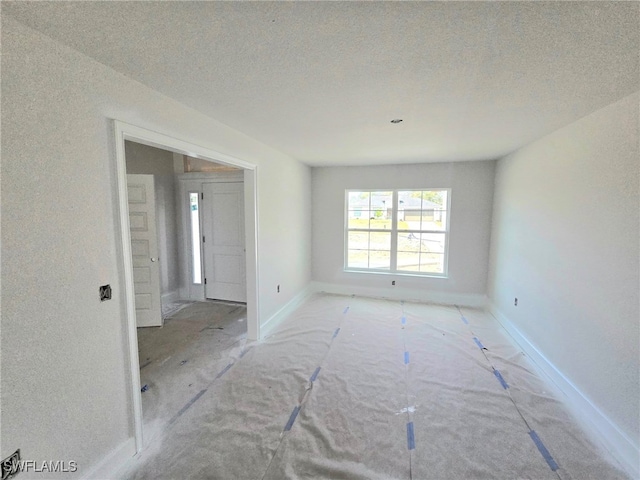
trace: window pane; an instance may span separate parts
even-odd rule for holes
[[[390,251],[391,247],[391,233],[377,232],[370,232],[370,244],[369,248],[372,250],[383,250]]]
[[[199,193],[189,193],[190,205],[191,240],[192,248],[191,247],[192,255],[192,269],[193,275],[192,280],[194,284],[201,284],[202,280],[201,263],[200,235],[199,212]]]
[[[437,209],[429,209],[427,210],[423,210],[422,215],[422,230],[446,230],[446,211]]]
[[[432,229],[435,224],[433,220],[434,216],[434,212],[433,209],[423,209],[420,216],[421,226],[420,230],[428,230]]]
[[[412,229],[416,230],[420,229],[421,198],[420,196],[421,192],[417,191],[398,191],[398,202],[397,206],[398,210],[398,230],[403,230]]]
[[[397,228],[399,231],[408,230],[409,228],[409,224],[408,222],[404,220],[404,212],[398,212],[399,217],[400,219],[398,220]],[[400,217],[402,214],[401,218]]]
[[[391,218],[392,208],[393,210],[392,197],[392,192],[383,192],[375,191],[371,193],[371,198],[370,209],[375,213],[375,218],[385,218],[383,219]]]
[[[403,213],[403,220],[398,222],[398,230],[420,230],[421,224],[421,210],[417,209],[406,209]]]
[[[420,261],[420,272],[437,273],[444,273],[444,254],[422,253]]]
[[[369,251],[365,250],[348,250],[347,266],[353,268],[368,268]]]
[[[370,194],[369,192],[362,192],[357,191],[353,192],[348,192],[348,209],[353,210],[358,209],[369,210]]]
[[[446,226],[447,191],[443,190],[426,190],[422,191],[398,191],[398,230],[446,230]]]
[[[423,200],[423,204],[427,206],[427,208],[446,209],[447,203],[447,190],[432,190],[430,191],[423,191],[422,194]]]
[[[371,216],[375,218],[370,219],[370,228],[373,229],[387,230],[391,231],[392,227],[392,222],[391,218],[386,219],[384,218],[378,218],[374,217],[375,213],[376,212],[372,212],[374,215]]]
[[[397,247],[398,251],[415,252],[420,251],[420,235],[412,232],[405,232],[403,233],[398,233],[397,238]]]
[[[369,223],[370,222],[371,212],[368,210],[349,210],[348,213],[348,229],[366,229],[370,228]]]
[[[354,250],[358,249],[363,250],[367,250],[369,247],[369,232],[348,232],[348,250]]]
[[[390,251],[383,251],[371,250],[369,257],[369,268],[384,269],[390,269]]]
[[[420,271],[420,252],[398,252],[397,257],[397,269],[405,271]]]
[[[431,233],[421,233],[421,251],[428,253],[444,253],[445,249],[445,234]]]

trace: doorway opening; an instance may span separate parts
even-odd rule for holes
[[[182,291],[182,297],[194,300],[215,300],[244,303],[247,301],[246,257],[245,237],[244,186],[243,171],[236,169],[229,169],[222,171],[206,171],[188,172],[178,175],[178,193],[183,211],[189,213],[182,220],[181,230],[184,234],[187,256],[183,263],[184,277],[189,277]]]
[[[126,146],[128,142],[159,149],[172,154],[174,174],[191,176],[206,175],[212,172],[194,172],[193,165],[199,162],[214,162],[221,170],[234,171],[231,175],[237,181],[231,198],[228,192],[223,192],[218,200],[227,206],[232,205],[235,209],[225,215],[235,218],[236,239],[235,263],[227,261],[226,277],[240,278],[244,281],[243,296],[246,306],[238,304],[232,308],[246,324],[245,338],[254,340],[259,338],[257,267],[258,263],[257,240],[256,166],[247,162],[213,150],[139,127],[114,120],[116,140],[117,193],[118,197],[121,241],[120,261],[123,273],[122,279],[126,321],[132,397],[132,409],[137,453],[145,447],[142,405],[143,386],[140,380],[140,369],[144,364],[139,356],[137,326],[137,308],[149,302],[154,294],[145,291],[142,297],[136,299],[135,282],[157,270],[161,270],[161,283],[167,304],[191,301],[205,300],[206,290],[202,288],[203,296],[192,298],[192,280],[196,279],[193,269],[194,261],[191,255],[195,242],[187,249],[189,234],[179,227],[190,222],[190,197],[180,196],[181,188],[177,189],[175,203],[176,211],[180,213],[175,220],[179,248],[175,259],[171,260],[169,241],[165,242],[164,258],[150,249],[141,248],[144,239],[136,243],[138,230],[144,223],[143,215],[130,205],[130,197],[140,202],[149,190],[137,189],[130,193],[127,165]],[[178,274],[183,284],[175,288],[175,277],[169,271],[177,258],[179,272],[180,266],[192,264],[188,274]],[[200,258],[202,269],[206,279],[207,254],[214,258],[211,249],[206,250],[202,247],[207,241],[206,235],[202,238]],[[224,215],[226,211],[219,201],[208,208]],[[141,269],[136,261],[146,260],[148,265]],[[229,252],[222,252],[221,261],[229,260]],[[219,329],[214,322],[202,329]],[[226,246],[227,238],[223,238],[219,246]],[[131,217],[132,212],[138,223],[133,222]],[[205,226],[200,215],[200,227]],[[177,172],[182,162],[182,173]],[[181,315],[176,309],[173,314]],[[147,215],[146,222],[151,223]]]

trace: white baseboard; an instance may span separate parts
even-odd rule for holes
[[[593,439],[607,449],[611,454],[633,478],[640,478],[640,447],[612,421],[595,405],[557,368],[532,344],[492,302],[488,302],[488,308],[490,312],[516,342],[522,350],[565,396],[567,406],[576,417],[584,429]]]
[[[82,480],[88,480],[93,479],[97,480],[117,478],[116,474],[136,453],[136,447],[135,438],[131,437],[114,449],[82,476]]]
[[[176,302],[181,299],[180,293],[178,289],[170,292],[161,295],[161,303],[164,304],[172,303]]]
[[[421,289],[413,289],[397,286],[386,288],[336,284],[317,282],[311,282],[311,286],[314,292],[324,292],[333,294],[348,295],[356,295],[368,297],[421,302],[445,305],[456,305],[474,308],[486,308],[487,297],[483,294],[464,294],[428,291]]]
[[[311,284],[309,284],[274,314],[265,322],[260,327],[260,339],[264,339],[266,335],[273,331],[282,321],[301,305],[302,305],[307,298],[315,292]]]

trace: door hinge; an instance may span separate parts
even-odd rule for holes
[[[204,279],[204,283],[206,286],[207,282],[207,280],[205,277]]]
[[[201,193],[201,199],[205,198],[204,197],[204,195],[202,191]]]
[[[203,234],[202,241],[204,244],[205,242],[205,237]]]

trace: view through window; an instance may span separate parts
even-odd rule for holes
[[[200,236],[199,200],[200,194],[196,192],[189,193],[190,205],[191,242],[192,262],[192,282],[195,284],[202,284],[202,278]]]
[[[450,193],[449,189],[423,189],[419,190],[376,190],[360,191],[348,190],[346,194],[346,238],[345,269],[350,270],[358,270],[445,276],[447,268],[448,225]]]

